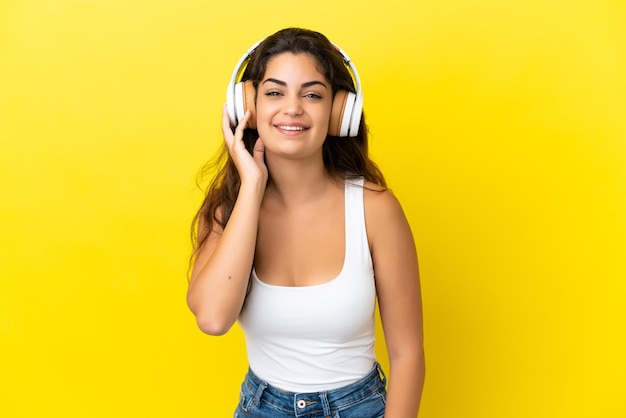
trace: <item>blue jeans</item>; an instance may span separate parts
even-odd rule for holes
[[[262,381],[250,370],[241,386],[241,393],[239,405],[235,411],[234,418],[285,418],[289,417],[308,418],[380,418],[384,416],[386,397],[386,378],[380,366],[377,362],[371,371],[362,379],[352,384],[333,390],[309,393],[296,393],[283,391],[275,388]]]

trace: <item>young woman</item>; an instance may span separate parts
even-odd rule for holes
[[[224,162],[210,186],[192,227],[197,233],[187,300],[200,328],[209,335],[223,335],[238,320],[245,334],[250,368],[242,386],[235,417],[269,417],[416,418],[424,380],[424,366],[421,301],[416,251],[411,231],[398,201],[387,188],[382,174],[368,156],[367,131],[361,111],[362,99],[358,74],[346,55],[320,33],[291,27],[277,32],[256,45],[243,57],[234,72],[223,114]],[[374,354],[374,314],[377,298],[391,365],[388,385]],[[235,79],[246,63],[240,84]]]

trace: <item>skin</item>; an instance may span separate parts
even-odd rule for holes
[[[247,152],[241,139],[249,118],[248,113],[232,133],[225,108],[223,118],[224,140],[241,177],[240,192],[226,229],[213,231],[199,253],[193,269],[187,299],[201,329],[210,335],[221,335],[228,331],[240,314],[253,264],[260,279],[273,285],[290,286],[308,286],[331,281],[341,270],[345,251],[343,179],[331,179],[325,172],[322,156],[322,146],[327,134],[332,98],[331,85],[317,69],[315,60],[310,55],[285,53],[271,58],[257,92],[257,128],[260,136],[255,145],[253,155]],[[367,233],[374,265],[377,294],[390,365],[386,418],[413,418],[417,416],[424,379],[422,311],[417,257],[412,233],[399,203],[389,191],[373,191],[381,188],[366,182],[364,201]],[[273,177],[268,183],[268,168]]]

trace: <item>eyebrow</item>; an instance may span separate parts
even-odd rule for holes
[[[311,81],[300,84],[302,88],[306,88],[315,85],[320,85],[324,87],[325,88],[327,88],[326,84],[320,81],[314,80],[315,81]],[[262,84],[269,82],[275,83],[282,86],[287,86],[287,83],[284,81],[272,78],[268,78],[261,83]]]

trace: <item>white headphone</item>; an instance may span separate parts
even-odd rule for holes
[[[354,137],[358,134],[363,105],[363,98],[360,80],[357,70],[346,53],[337,46],[333,44],[343,58],[345,65],[350,69],[356,85],[356,93],[343,90],[336,91],[333,101],[328,134],[332,136],[347,137]],[[234,70],[227,88],[227,108],[231,126],[236,126],[244,117],[246,110],[250,110],[252,114],[248,124],[250,128],[256,129],[255,98],[256,92],[250,80],[243,82],[237,80],[245,68],[251,55],[263,39],[255,44],[241,57]]]

